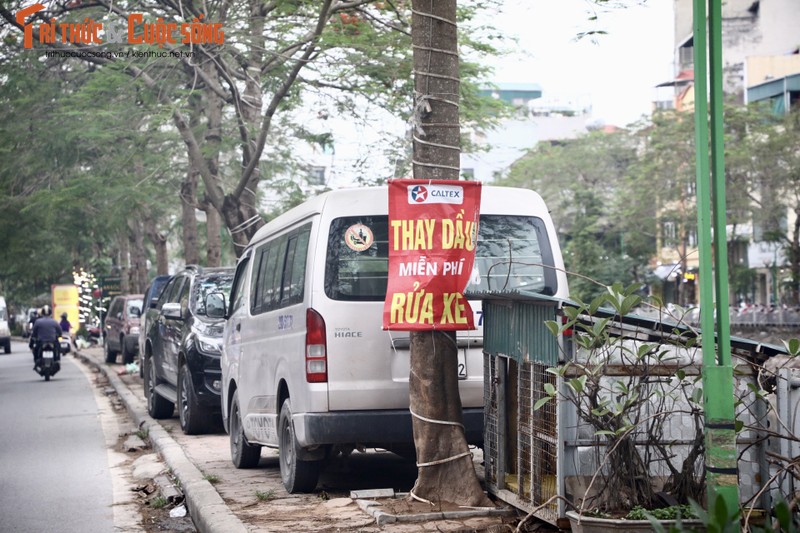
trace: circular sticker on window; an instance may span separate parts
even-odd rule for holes
[[[344,238],[348,247],[357,252],[361,252],[367,250],[373,243],[374,237],[371,229],[362,224],[354,224],[346,230]]]

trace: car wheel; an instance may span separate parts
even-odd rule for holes
[[[11,352],[11,343],[10,339],[6,341],[4,348],[5,354],[10,354]]]
[[[174,404],[159,395],[155,389],[157,382],[155,367],[152,361],[152,357],[146,358],[145,381],[144,387],[147,401],[148,412],[151,417],[155,419],[163,419],[171,417],[174,411]]]
[[[133,349],[129,349],[128,344],[124,338],[125,337],[120,337],[120,346],[122,354],[124,364],[128,364],[132,363],[134,358],[135,353]]]
[[[109,345],[109,339],[107,336],[105,339],[104,345],[105,363],[115,363],[116,361],[117,352],[111,349]]]
[[[229,419],[231,456],[234,466],[239,469],[255,468],[259,463],[261,452],[261,446],[257,445],[252,445],[247,442],[243,430],[239,406],[238,391],[235,391],[231,403],[231,409]]]
[[[178,380],[178,402],[179,416],[181,427],[184,433],[188,435],[194,435],[209,432],[209,420],[210,414],[207,409],[198,404],[194,389],[191,373],[186,364],[180,365]]]
[[[292,415],[290,400],[286,398],[281,409],[278,428],[279,434],[279,459],[281,478],[286,489],[289,493],[310,492],[316,487],[321,469],[322,461],[305,461],[300,459],[301,450],[297,442],[293,426]]]

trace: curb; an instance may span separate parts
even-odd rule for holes
[[[164,429],[161,425],[147,414],[145,401],[133,395],[116,374],[105,365],[99,363],[90,356],[77,350],[72,353],[84,362],[96,368],[104,374],[123,402],[129,414],[138,427],[146,429],[153,447],[162,457],[174,475],[179,481],[185,497],[185,502],[194,523],[200,533],[246,533],[248,530],[240,519],[234,515],[210,482],[206,480],[198,468],[188,459],[180,446]]]

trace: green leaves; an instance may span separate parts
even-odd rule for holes
[[[796,338],[793,338],[787,341],[782,341],[784,345],[789,353],[789,355],[794,357],[800,354],[800,339]]]

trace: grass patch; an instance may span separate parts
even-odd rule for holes
[[[257,490],[255,493],[256,496],[259,501],[268,501],[274,498],[275,496],[275,491],[271,489],[266,491],[261,491]]]
[[[220,477],[214,474],[204,474],[203,478],[212,484],[215,484],[221,481]]]
[[[168,504],[168,500],[165,498],[161,496],[157,496],[150,501],[150,506],[155,509],[159,509],[163,508]]]
[[[148,440],[149,434],[149,429],[147,428],[141,428],[135,432],[135,435],[144,441]]]

